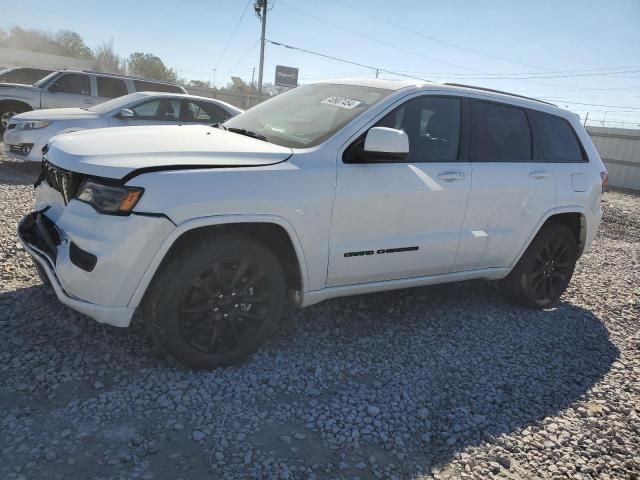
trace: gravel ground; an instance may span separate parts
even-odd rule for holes
[[[206,373],[186,371],[160,355],[137,327],[123,333],[100,325],[62,306],[40,283],[28,256],[20,247],[14,234],[19,218],[33,207],[32,181],[38,167],[4,159],[0,154],[0,323],[3,330],[0,353],[0,479],[51,478],[142,479],[261,478],[301,479],[312,478],[504,478],[639,479],[640,467],[640,197],[619,192],[606,194],[604,223],[590,253],[581,260],[571,286],[556,309],[536,312],[506,304],[494,286],[481,281],[333,300],[293,313],[284,321],[280,332],[244,365]]]

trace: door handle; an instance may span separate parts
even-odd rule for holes
[[[464,173],[455,171],[453,172],[445,172],[438,174],[438,179],[449,182],[461,180],[465,178],[465,177]]]
[[[534,179],[542,179],[549,178],[551,174],[547,171],[541,170],[534,170],[529,173],[529,176]]]

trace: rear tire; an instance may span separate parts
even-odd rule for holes
[[[557,223],[550,223],[541,229],[510,274],[503,281],[512,300],[527,307],[540,309],[548,307],[555,303],[564,292],[569,284],[574,271],[578,255],[577,244],[573,233],[564,225]]]
[[[233,233],[213,236],[182,250],[160,269],[144,300],[143,315],[146,330],[158,346],[180,363],[195,369],[209,369],[236,364],[252,353],[273,334],[283,311],[286,297],[286,283],[283,269],[275,255],[263,245],[247,236]]]

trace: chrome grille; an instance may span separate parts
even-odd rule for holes
[[[42,165],[42,178],[53,188],[61,194],[66,205],[76,195],[79,184],[81,180],[81,176],[77,173],[68,171],[54,166],[44,159]]]

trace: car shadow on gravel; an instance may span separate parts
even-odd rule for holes
[[[611,341],[605,324],[590,311],[563,300],[553,309],[538,311],[515,306],[507,302],[499,290],[499,284],[487,282],[463,282],[332,300],[316,306],[323,311],[321,322],[316,316],[289,319],[292,336],[311,331],[339,331],[335,351],[365,351],[361,363],[371,362],[364,375],[353,376],[363,398],[383,409],[394,409],[394,403],[407,405],[388,413],[415,417],[390,430],[409,433],[408,439],[396,435],[381,443],[373,435],[373,443],[381,451],[410,451],[406,464],[415,463],[429,469],[444,466],[466,448],[497,440],[501,435],[530,428],[537,432],[539,422],[557,414],[581,399],[608,371],[620,352]],[[338,381],[334,388],[334,396],[322,404],[328,406],[344,393]]]
[[[305,455],[337,463],[347,459],[351,466],[375,456],[379,468],[393,464],[407,479],[446,465],[467,448],[500,441],[499,436],[511,432],[531,429],[580,400],[608,370],[619,354],[603,322],[590,311],[567,302],[545,311],[528,310],[506,303],[493,285],[482,282],[468,282],[331,300],[288,315],[279,333],[244,365],[209,373],[185,371],[160,355],[137,327],[127,336],[110,336],[105,328],[63,306],[40,285],[0,294],[0,310],[4,314],[1,358],[10,359],[0,370],[0,383],[16,394],[0,399],[0,408],[20,402],[42,412],[65,406],[70,400],[87,401],[96,395],[95,372],[104,372],[99,388],[109,389],[121,405],[129,405],[137,385],[153,383],[164,385],[172,375],[190,388],[207,390],[209,382],[224,378],[224,389],[218,394],[232,401],[230,417],[248,415],[254,402],[309,432],[295,455],[278,439],[289,433],[284,425],[259,426],[255,442],[269,446],[291,462],[305,462]],[[149,412],[180,418],[175,412],[159,410],[156,403],[138,407]],[[206,399],[189,407],[201,411],[221,408]],[[340,475],[360,475],[364,472],[348,467]],[[198,457],[198,448],[187,442],[183,447]],[[65,371],[73,381],[60,380],[60,371]],[[547,448],[555,448],[558,439],[550,438]],[[49,359],[43,366],[29,363]],[[236,435],[230,426],[227,436]]]

